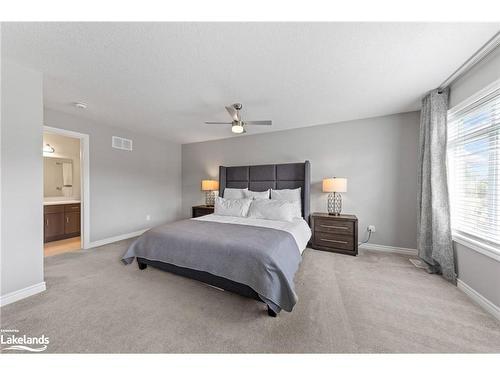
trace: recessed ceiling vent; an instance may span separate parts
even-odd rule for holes
[[[132,151],[132,145],[133,141],[129,139],[124,138],[115,136],[112,136],[112,146],[113,148],[127,151]]]

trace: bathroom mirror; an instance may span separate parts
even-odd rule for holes
[[[44,157],[44,197],[51,197],[64,196],[71,197],[73,194],[73,164],[71,159],[52,157]]]

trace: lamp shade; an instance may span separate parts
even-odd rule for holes
[[[215,180],[202,180],[201,186],[201,190],[204,191],[213,191],[218,190],[219,186],[219,182]]]
[[[329,193],[334,192],[339,192],[339,193],[348,191],[347,190],[347,179],[345,178],[339,178],[335,177],[333,178],[329,178],[323,179],[322,190]]]

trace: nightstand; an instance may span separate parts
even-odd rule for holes
[[[352,215],[343,215],[335,216],[324,213],[314,213],[311,215],[312,237],[312,248],[320,250],[335,252],[352,255],[358,255],[358,220],[356,216]]]
[[[202,216],[214,213],[214,206],[200,205],[196,206],[193,206],[192,209],[192,216],[193,218]]]

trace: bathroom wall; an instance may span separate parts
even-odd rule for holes
[[[73,165],[73,181],[72,194],[70,195],[76,199],[80,199],[81,194],[80,179],[80,139],[72,138],[50,133],[44,132],[43,137],[43,145],[48,144],[55,149],[55,153],[44,153],[43,157],[63,158],[71,160]],[[44,196],[53,196],[53,194],[47,194],[47,189],[44,187]],[[44,177],[47,178],[47,173],[51,173],[45,167],[44,172]],[[59,195],[64,195],[61,191]]]

